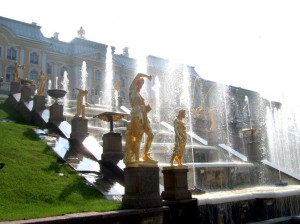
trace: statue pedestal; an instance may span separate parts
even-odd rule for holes
[[[124,156],[122,150],[122,137],[120,133],[109,132],[109,133],[104,134],[102,138],[103,140],[103,154],[101,155],[101,159],[107,161],[119,162]]]
[[[49,107],[50,114],[49,118],[49,122],[53,122],[55,123],[64,121],[65,119],[63,115],[63,105],[59,105],[58,103],[55,103]]]
[[[37,90],[36,85],[35,86],[34,84],[30,86],[31,92],[31,96],[35,96],[36,92],[36,88]]]
[[[197,199],[192,198],[191,191],[188,190],[188,183],[187,178],[188,166],[171,166],[169,167],[163,167],[162,171],[164,180],[164,191],[162,192],[163,204],[164,206],[168,206],[170,209],[169,217],[170,223],[184,223],[188,220],[190,224],[191,223],[197,223],[198,209]]]
[[[143,208],[147,208],[162,207],[162,199],[160,195],[159,186],[159,168],[156,166],[140,166],[138,167],[126,167],[124,170],[125,193],[122,199],[122,204],[129,207],[138,209]]]
[[[33,110],[37,111],[41,111],[46,109],[46,98],[45,96],[35,95],[33,99]]]
[[[16,81],[12,81],[11,83],[10,92],[11,94],[20,93],[21,91],[21,83]]]
[[[30,86],[24,85],[23,85],[21,89],[21,98],[20,100],[24,102],[27,102],[31,100],[31,95],[32,97],[31,91],[32,91]]]
[[[71,131],[70,138],[73,139],[78,139],[79,141],[83,141],[89,135],[88,130],[88,119],[87,119],[80,117],[74,117],[71,121]]]
[[[165,200],[182,200],[191,199],[191,193],[188,189],[188,184],[187,177],[188,167],[184,166],[171,166],[169,167],[163,167],[163,171],[162,171],[164,179],[164,190],[162,193],[162,198]]]

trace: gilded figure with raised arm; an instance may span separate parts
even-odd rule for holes
[[[145,143],[141,158],[143,161],[154,162],[150,155],[149,151],[154,137],[147,114],[151,111],[151,107],[145,104],[145,99],[141,96],[140,91],[144,83],[144,78],[146,78],[150,81],[152,80],[152,76],[141,73],[138,73],[132,82],[130,86],[129,93],[129,98],[132,109],[131,112],[131,123],[132,135],[135,139],[135,146],[139,151],[142,139],[144,132],[147,136],[146,143]]]

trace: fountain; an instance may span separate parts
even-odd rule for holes
[[[149,64],[148,72],[153,74],[153,80],[143,87],[142,94],[146,94],[145,99],[153,108],[148,114],[154,134],[154,138],[151,150],[151,156],[157,161],[159,170],[168,165],[173,147],[174,141],[173,121],[176,116],[176,110],[183,108],[187,111],[186,123],[189,136],[183,162],[187,167],[187,183],[182,185],[186,194],[185,199],[196,199],[191,204],[197,203],[198,209],[214,220],[216,216],[220,220],[235,209],[251,209],[256,206],[265,209],[272,204],[281,203],[284,193],[290,197],[298,195],[299,189],[293,183],[299,184],[299,169],[295,168],[300,160],[297,153],[293,152],[292,156],[288,158],[286,151],[291,150],[299,143],[299,130],[286,120],[298,119],[296,113],[293,117],[282,109],[281,114],[272,107],[263,111],[255,100],[260,97],[240,89],[232,90],[227,86],[209,82],[193,74],[190,67],[168,63],[163,65],[165,71],[159,75]],[[77,117],[73,107],[68,111],[73,118],[85,120],[85,124],[77,126],[77,130],[84,127],[83,141],[79,144],[81,150],[73,150],[75,146],[65,144],[71,149],[65,149],[64,157],[69,156],[69,163],[75,154],[79,161],[72,162],[75,169],[84,172],[87,179],[110,198],[121,198],[124,193],[124,164],[121,160],[124,146],[124,139],[127,122],[124,113],[117,112],[118,106],[129,115],[131,108],[127,108],[128,102],[124,101],[123,105],[112,104],[112,78],[114,74],[112,56],[108,49],[106,69],[108,91],[105,90],[103,103],[99,105],[87,105],[82,114]],[[63,110],[60,100],[68,92],[67,87],[63,90],[57,89],[57,79],[54,89],[48,88],[47,94],[56,100],[50,108],[50,120],[55,121],[64,121]],[[280,184],[284,183],[283,179],[288,178],[290,184],[287,192],[259,185],[273,183],[279,178]],[[81,146],[93,134],[98,141],[92,143],[98,151],[86,154],[86,147]],[[86,62],[83,62],[81,72],[81,90],[89,89],[87,82]],[[118,154],[117,159],[113,158],[114,165],[108,165],[102,162],[107,159],[105,154],[113,152],[116,148]],[[263,134],[265,126],[268,126],[268,132],[272,134],[267,137]],[[161,185],[159,191],[164,190],[161,172],[159,180]],[[265,113],[267,118],[257,121],[259,116]],[[123,122],[113,127],[113,121],[120,121],[121,117]],[[266,173],[264,177],[265,181],[257,180],[262,176],[262,172]],[[267,158],[264,153],[267,147],[270,151]],[[54,112],[59,112],[59,116],[53,120]],[[177,193],[168,199],[177,200]],[[160,206],[159,198],[157,198],[155,206]],[[51,109],[54,105],[60,107],[54,111]],[[243,116],[243,108],[246,108],[247,115]],[[116,136],[113,140],[105,134]],[[191,190],[193,196],[189,196],[187,189]],[[145,139],[142,139],[141,146],[145,145]],[[293,166],[287,167],[288,160]],[[80,155],[84,147],[84,156]],[[174,190],[166,186],[167,191]],[[239,142],[232,138],[240,138]],[[253,110],[254,104],[258,110]],[[103,142],[98,138],[103,136]],[[108,176],[114,179],[106,180]],[[267,145],[264,138],[269,140]],[[151,57],[147,62],[151,64]],[[106,128],[108,121],[110,128]],[[236,135],[241,132],[243,136]],[[245,148],[241,143],[243,139]],[[247,220],[240,218],[241,222]],[[273,154],[272,149],[278,154]],[[250,213],[245,212],[245,217]],[[126,175],[132,174],[127,171]],[[141,207],[145,205],[136,205]]]
[[[51,89],[47,90],[48,95],[53,98],[54,98],[54,103],[56,104],[60,104],[60,99],[64,97],[65,96],[67,92],[65,90],[57,89]]]
[[[103,138],[103,151],[101,159],[105,161],[110,160],[108,161],[113,161],[114,163],[118,163],[124,156],[122,150],[122,137],[120,133],[118,133],[114,132],[113,127],[113,122],[117,122],[121,121],[123,117],[127,116],[129,114],[126,114],[118,112],[105,112],[94,116],[94,118],[97,118],[104,121],[109,122],[110,126],[110,130],[107,134],[103,134],[102,140]]]
[[[52,89],[52,82],[49,78],[48,83],[48,85],[47,90]],[[51,98],[47,93],[47,104],[50,105],[51,103]]]
[[[82,62],[81,73],[80,88],[84,90],[88,89],[87,88],[87,81],[88,75],[87,70],[87,66],[85,61]]]
[[[64,106],[68,106],[68,103],[67,105],[69,97],[68,94],[69,96],[68,92],[69,94],[69,85],[68,72],[66,71],[64,71],[63,78],[61,83],[63,87],[63,90],[67,91],[66,92],[66,96],[64,98]]]
[[[154,86],[151,88],[154,90],[155,102],[155,116],[154,118],[157,123],[160,124],[160,103],[161,105],[160,100],[160,89],[161,87],[160,82],[158,76],[156,76],[154,82]]]
[[[113,81],[113,70],[112,66],[113,64],[112,60],[113,54],[110,47],[107,48],[106,59],[105,77],[105,83],[104,96],[105,104],[110,106],[112,105],[112,101],[113,93],[112,95],[113,87],[112,83]]]
[[[49,89],[51,90],[47,90],[48,95],[53,98],[54,98],[54,102],[49,108],[50,113],[49,122],[53,122],[56,123],[64,121],[65,119],[63,115],[63,106],[60,102],[60,99],[64,97],[66,95],[66,91],[65,90],[57,89]]]
[[[268,130],[269,148],[269,160],[273,163],[272,165],[277,167],[279,180],[274,184],[279,186],[283,186],[287,185],[287,182],[282,180],[282,167],[284,167],[292,172],[298,172],[292,166],[287,165],[294,161],[296,161],[289,157],[289,163],[287,164],[284,161],[286,157],[285,153],[289,151],[289,134],[288,127],[283,122],[284,118],[283,117],[282,111],[276,108],[273,108],[270,102],[270,106],[267,110],[267,126]]]

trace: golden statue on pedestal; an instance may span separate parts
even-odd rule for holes
[[[40,96],[44,96],[45,92],[45,89],[47,77],[46,76],[43,72],[44,71],[41,71],[39,77],[39,85],[37,90],[37,94],[36,95]]]
[[[127,132],[125,152],[125,156],[124,163],[132,162],[132,156],[135,155],[135,161],[139,161],[139,151],[143,135],[146,134],[147,136],[146,142],[144,148],[141,159],[147,162],[156,162],[150,156],[149,150],[152,143],[154,137],[147,114],[151,111],[151,107],[145,104],[144,98],[140,95],[140,91],[144,83],[144,77],[151,81],[152,76],[141,73],[138,73],[132,82],[129,91],[129,98],[132,109],[131,112],[131,120],[130,124],[128,124],[127,128]]]
[[[183,166],[182,161],[184,155],[186,143],[187,141],[187,136],[185,123],[183,119],[185,118],[185,110],[180,110],[175,120],[174,121],[175,141],[175,144],[172,156],[170,161],[170,165],[173,166],[174,159],[178,164],[178,166]]]
[[[19,74],[19,70],[22,69],[23,69],[24,71],[25,67],[24,65],[20,65],[16,62],[15,61],[14,71],[13,76],[14,74],[14,80],[15,82],[19,82],[20,81]]]
[[[76,117],[80,117],[85,118],[85,106],[87,101],[87,97],[88,91],[86,90],[84,90],[76,88],[79,92],[77,96],[77,113],[75,115]]]

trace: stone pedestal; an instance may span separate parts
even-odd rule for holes
[[[26,85],[23,85],[21,89],[21,98],[20,100],[24,102],[27,102],[31,100],[31,95],[32,97],[31,92],[31,87]]]
[[[18,110],[22,116],[26,121],[26,122],[31,123],[32,123],[33,119],[32,121],[32,114],[33,102],[32,100],[28,101],[24,101],[20,100],[18,103]]]
[[[31,96],[35,96],[37,87],[35,86],[37,85],[33,84],[30,86],[31,92]]]
[[[162,199],[160,195],[159,186],[159,168],[156,166],[152,166],[146,167],[140,166],[138,167],[126,167],[124,170],[125,194],[123,196],[122,201],[123,205],[132,208],[140,209],[143,208],[147,208],[162,207]]]
[[[176,224],[188,222],[189,223],[197,223],[198,214],[198,210],[197,199],[193,199],[192,196],[191,191],[188,190],[188,181],[187,177],[188,167],[186,166],[172,166],[168,167],[163,167],[162,171],[164,180],[164,191],[162,192],[163,204],[164,206],[168,206],[170,209],[169,218],[170,222],[168,223]]]
[[[35,95],[33,99],[33,110],[37,111],[41,111],[46,109],[46,98],[45,96]]]
[[[118,162],[122,159],[123,159],[124,155],[122,151],[122,137],[120,133],[109,132],[109,133],[104,134],[102,138],[103,140],[103,154],[101,155],[101,159],[107,161],[112,161],[117,163]]]
[[[20,82],[12,81],[11,83],[10,92],[11,94],[20,93],[21,91],[21,83]]]
[[[10,93],[7,100],[8,100],[10,106],[14,108],[14,109],[18,109],[18,105],[21,97],[21,94],[20,93],[16,93],[14,94]]]
[[[71,131],[70,138],[72,139],[76,139],[80,141],[83,141],[89,135],[88,130],[88,120],[86,118],[78,117],[74,117],[71,121]]]
[[[49,118],[49,122],[53,122],[55,123],[64,121],[65,119],[63,115],[63,105],[59,105],[58,103],[55,103],[49,107],[50,114]]]
[[[165,200],[182,200],[191,199],[191,193],[188,189],[188,184],[187,177],[188,167],[184,166],[172,166],[170,167],[163,167],[163,172],[162,170],[164,181],[164,190],[162,193],[162,198]]]
[[[184,200],[167,201],[169,200],[162,201],[164,206],[168,206],[170,210],[168,216],[168,222],[166,223],[175,224],[181,224],[185,223],[190,224],[203,223],[198,216],[199,216],[198,212],[198,208],[197,199],[193,198],[192,199]]]

